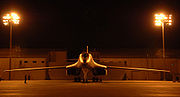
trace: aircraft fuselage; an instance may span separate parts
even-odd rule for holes
[[[83,80],[87,80],[87,76],[89,72],[90,73],[91,72],[93,76],[95,76],[106,75],[107,73],[106,67],[107,68],[105,65],[101,65],[97,63],[93,60],[92,55],[88,53],[82,53],[82,55],[81,53],[77,62],[71,65],[66,66],[67,70],[67,74],[70,75],[78,76],[83,75]]]

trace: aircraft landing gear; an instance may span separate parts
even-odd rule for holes
[[[102,78],[99,79],[98,77],[93,77],[92,80],[92,82],[102,82]]]
[[[81,78],[79,77],[75,77],[74,80],[74,82],[81,82]]]
[[[83,79],[83,83],[88,83],[88,79]]]
[[[92,80],[92,82],[95,82],[95,77],[93,77]]]
[[[95,82],[98,82],[99,79],[97,78],[95,78]]]
[[[101,79],[100,77],[99,82],[102,82],[102,78]]]

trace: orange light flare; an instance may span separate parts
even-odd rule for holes
[[[162,13],[158,14],[153,15],[155,16],[155,25],[157,26],[161,26],[163,22],[164,23],[167,23],[168,25],[172,25],[172,15],[165,15]]]
[[[19,24],[20,18],[16,13],[12,12],[13,13],[7,14],[4,16],[3,17],[3,23],[4,25],[8,25],[10,21],[11,22],[14,24]]]

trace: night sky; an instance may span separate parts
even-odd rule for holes
[[[64,48],[71,49],[84,48],[87,44],[91,48],[111,49],[126,48],[162,48],[161,33],[161,27],[157,27],[153,25],[154,14],[158,12],[163,12],[173,15],[173,25],[170,27],[166,26],[165,30],[166,38],[166,48],[175,49],[179,49],[180,47],[179,42],[180,44],[180,27],[179,29],[180,21],[180,0],[131,0],[116,0],[118,1],[110,0],[59,0],[55,1],[51,0],[47,1],[43,0],[0,0],[0,8],[1,18],[6,12],[12,11],[16,12],[21,16],[21,20],[19,25],[15,25],[13,29],[13,46],[20,46],[23,48]],[[9,48],[9,27],[4,25],[0,21],[0,48]]]

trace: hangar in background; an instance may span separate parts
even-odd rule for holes
[[[109,65],[118,66],[136,67],[147,68],[151,68],[169,70],[174,71],[176,74],[180,74],[180,51],[178,50],[172,49],[170,50],[166,50],[166,57],[164,60],[162,57],[162,49],[121,49],[112,49],[110,50],[101,50],[100,53],[100,63]],[[124,70],[121,71],[117,70],[112,70],[108,73],[110,73],[107,77],[107,79],[121,79],[125,78],[125,79],[142,80],[162,80],[163,78],[163,73],[161,72],[140,71],[136,71]],[[166,80],[171,80],[172,76],[171,78],[172,75],[168,73],[166,73]],[[121,74],[121,76],[118,75]],[[180,77],[179,75],[176,76],[178,76]],[[125,77],[126,75],[126,78]]]
[[[165,60],[162,59],[161,55],[161,50],[155,49],[157,50],[136,49],[118,49],[114,50],[110,49],[112,50],[101,50],[95,51],[90,50],[93,56],[97,62],[105,65],[120,66],[136,67],[151,68],[172,70],[173,69],[176,73],[180,73],[180,51],[176,50],[167,50],[167,55]],[[70,64],[75,62],[77,60],[73,61],[67,61],[67,52],[66,50],[58,49],[25,49],[15,48],[14,50],[13,48],[12,59],[12,68],[22,68],[35,67],[56,66],[60,66]],[[142,71],[118,70],[108,70],[108,75],[103,78],[105,79],[109,79],[120,80],[124,79],[129,80],[162,80],[163,78],[163,74],[159,72]],[[26,71],[22,71],[12,72],[11,79],[17,80],[20,79],[24,79],[25,74],[29,74],[31,75],[31,79],[36,79],[40,80],[47,79],[73,79],[70,77],[66,76],[66,71],[63,69],[53,69],[52,70],[48,70]],[[5,70],[9,69],[9,49],[0,49],[0,78],[4,79],[8,79],[9,77],[8,72],[3,72],[3,70]],[[166,79],[170,81],[171,75],[167,73],[166,75]]]
[[[66,50],[58,49],[25,49],[15,48],[17,49],[13,49],[12,52],[11,68],[23,68],[38,67],[53,66],[62,65],[66,65],[67,52]],[[53,70],[45,70],[29,71],[11,72],[11,79],[14,80],[24,79],[25,74],[29,75],[30,73],[31,79],[43,80],[41,79],[65,79],[65,70],[59,70],[55,69]],[[4,70],[8,70],[9,68],[9,49],[0,49],[0,78],[3,79],[9,79],[9,73],[7,72],[3,72]]]

